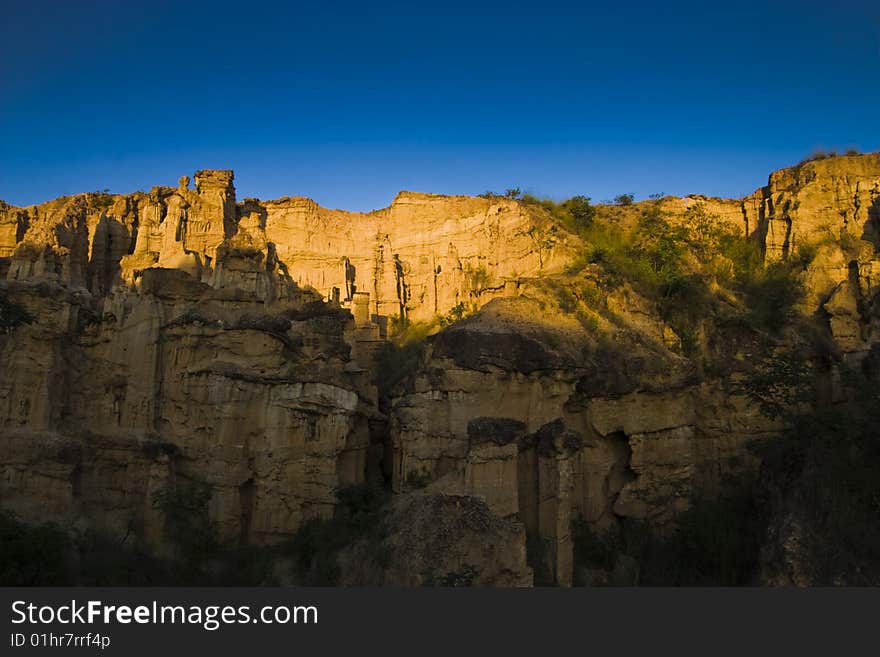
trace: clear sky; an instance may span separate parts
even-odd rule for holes
[[[880,150],[880,0],[821,0],[606,2],[509,1],[369,2],[106,2],[2,0],[3,35],[0,39],[0,199],[20,205],[104,187],[118,193],[176,183],[179,176],[201,168],[234,168],[239,198],[306,195],[327,206],[363,211],[388,205],[398,190],[472,194],[513,187],[556,198],[585,193],[598,202],[624,192],[741,196],[764,184],[770,170],[797,162],[816,148]]]

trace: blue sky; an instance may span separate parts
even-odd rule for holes
[[[794,163],[817,148],[880,150],[880,3],[875,0],[730,2],[462,2],[341,2],[236,3],[3,1],[4,37],[0,41],[0,198],[20,206],[95,188],[123,193],[175,181],[199,168],[234,168],[239,198],[306,195],[327,206],[366,211],[387,205],[399,189],[472,194],[514,186],[555,199],[583,193],[598,201],[625,192],[741,196],[764,184],[770,170]]]

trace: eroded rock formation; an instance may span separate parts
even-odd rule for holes
[[[551,582],[572,583],[571,521],[576,515],[599,529],[626,517],[647,520],[662,531],[698,492],[715,490],[724,474],[750,465],[746,444],[780,429],[730,389],[735,373],[702,372],[649,300],[625,285],[607,293],[590,321],[566,311],[544,283],[566,273],[580,243],[538,208],[509,198],[449,197],[401,192],[389,208],[365,214],[324,209],[306,198],[236,201],[232,171],[201,171],[177,185],[127,195],[81,194],[22,209],[0,203],[0,288],[5,302],[25,308],[31,318],[0,337],[0,505],[30,519],[87,526],[168,552],[156,491],[185,490],[188,481],[210,485],[210,516],[222,541],[263,545],[292,537],[307,519],[332,516],[338,488],[384,478],[395,494],[386,549],[400,557],[395,571],[348,556],[344,579],[350,582],[419,584],[428,576],[399,564],[426,564],[426,544],[449,552],[437,577],[466,573],[471,583],[523,585],[533,576],[525,561],[525,544],[538,545]],[[808,292],[801,309],[826,323],[831,340],[855,363],[876,343],[877,248],[880,240],[880,154],[815,161],[772,174],[768,186],[741,200],[668,198],[658,202],[675,218],[699,203],[760,244],[766,260],[791,259],[802,245],[814,250],[803,277]],[[445,327],[423,343],[414,367],[379,398],[377,387],[378,358],[396,325],[439,319]],[[718,346],[731,364],[750,361],[749,343]],[[467,537],[427,536],[433,528]],[[490,548],[480,553],[480,527]]]

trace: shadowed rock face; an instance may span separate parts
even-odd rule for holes
[[[472,446],[485,442],[492,442],[498,445],[506,445],[516,441],[525,433],[527,426],[522,422],[507,418],[500,418],[480,417],[468,422],[467,429],[469,439]]]
[[[580,245],[541,210],[509,199],[436,196],[403,192],[386,208],[365,214],[324,209],[305,198],[236,201],[232,171],[200,171],[177,186],[126,195],[84,194],[22,209],[0,203],[0,295],[4,312],[19,307],[32,319],[0,333],[0,504],[28,518],[96,528],[162,553],[170,549],[156,495],[197,481],[211,486],[208,514],[225,542],[269,544],[293,536],[306,520],[331,516],[339,487],[385,478],[395,492],[386,547],[415,569],[428,561],[425,545],[447,545],[429,532],[432,513],[448,528],[467,525],[467,539],[434,576],[472,578],[475,583],[519,585],[531,581],[524,543],[540,545],[551,581],[571,582],[571,519],[579,515],[599,530],[628,517],[666,528],[695,494],[714,490],[735,461],[753,465],[745,445],[780,429],[731,392],[727,378],[707,375],[675,348],[656,306],[625,285],[602,301],[613,316],[598,327],[566,313],[539,285],[562,274]],[[768,186],[739,201],[691,197],[660,202],[676,221],[697,202],[759,241],[768,260],[791,257],[800,244],[819,244],[802,277],[808,291],[802,311],[823,318],[831,341],[853,363],[869,356],[876,341],[877,209],[880,197],[880,154],[810,162],[772,175]],[[404,381],[379,403],[377,361],[395,316],[414,321],[461,316],[461,308],[477,311],[428,338]],[[357,565],[355,558],[345,569],[348,582],[419,584],[409,566]],[[754,353],[747,343],[726,345],[732,366],[750,361]],[[855,237],[846,249],[840,247],[841,234]],[[478,550],[481,535],[493,549]],[[830,232],[838,242],[816,240]]]
[[[478,497],[419,493],[399,499],[393,503],[376,540],[357,542],[343,554],[341,583],[345,585],[426,586],[531,586],[532,572],[526,561],[525,539],[522,524],[510,519],[500,519]]]
[[[565,344],[565,336],[557,332],[529,322],[520,322],[512,326],[506,323],[496,322],[491,318],[484,321],[478,326],[470,319],[439,334],[433,342],[435,357],[450,358],[459,367],[477,371],[489,371],[494,368],[512,372],[530,373],[542,370],[577,369],[582,359],[577,344]]]

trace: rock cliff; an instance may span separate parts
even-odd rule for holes
[[[599,208],[590,232],[574,230],[547,206],[521,199],[400,193],[388,208],[365,214],[326,209],[305,198],[236,201],[232,171],[202,171],[174,186],[129,194],[84,193],[21,209],[0,203],[0,292],[3,302],[0,379],[0,505],[31,521],[54,520],[69,528],[89,528],[171,557],[167,496],[207,485],[206,513],[222,544],[271,545],[293,538],[304,524],[333,517],[339,489],[368,482],[393,490],[384,551],[396,554],[394,568],[358,556],[357,543],[340,557],[346,582],[419,584],[459,575],[474,585],[524,585],[538,579],[568,586],[574,578],[571,526],[576,517],[598,531],[632,518],[665,532],[696,496],[714,494],[729,476],[758,468],[748,444],[779,435],[781,423],[762,415],[736,385],[761,358],[805,339],[790,322],[771,332],[732,326],[750,312],[729,275],[731,254],[707,256],[701,218],[712,216],[726,238],[755,246],[764,263],[799,263],[795,275],[806,291],[795,308],[851,364],[862,361],[877,341],[876,297],[880,216],[880,154],[823,159],[773,173],[767,186],[740,200],[670,197],[632,206]],[[660,233],[637,229],[656,216],[690,246],[678,265],[685,274],[656,284],[657,299],[612,255],[616,234],[639,243]],[[821,376],[830,400],[841,395],[833,367]],[[449,556],[427,576],[432,544]],[[400,346],[416,326],[424,327],[428,338]],[[693,306],[712,303],[712,317],[694,317]],[[644,252],[652,277],[666,271]],[[680,289],[697,276],[705,287]]]

